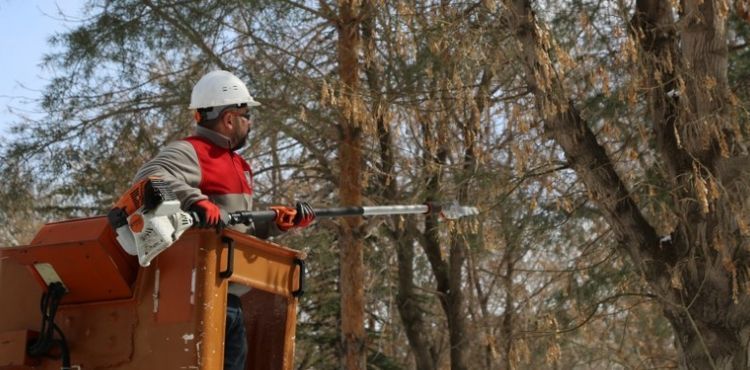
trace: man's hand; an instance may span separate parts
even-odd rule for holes
[[[306,202],[297,202],[295,208],[280,206],[274,206],[270,207],[276,212],[275,222],[279,229],[283,231],[287,231],[293,227],[298,227],[303,228],[312,223],[315,218],[315,213],[312,207]]]
[[[197,202],[193,204],[190,208],[193,211],[198,214],[199,222],[198,227],[221,227],[223,223],[222,218],[221,211],[219,207],[215,204],[209,200],[205,199]]]

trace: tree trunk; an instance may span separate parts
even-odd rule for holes
[[[511,370],[514,368],[513,357],[513,336],[514,332],[513,328],[514,320],[514,306],[513,283],[515,262],[514,259],[514,245],[508,245],[504,257],[505,273],[503,277],[503,286],[505,290],[505,298],[504,311],[502,317],[501,332],[503,348],[502,349],[502,370]]]
[[[344,0],[339,2],[338,36],[337,51],[339,76],[342,84],[339,101],[341,110],[340,119],[339,168],[339,195],[343,206],[359,206],[362,202],[362,127],[363,122],[359,92],[359,58],[360,42],[358,18],[360,12],[358,2],[354,0]],[[341,302],[342,356],[341,368],[348,370],[364,370],[366,366],[366,337],[364,327],[364,277],[362,221],[361,217],[346,217],[341,224],[340,246]]]
[[[450,361],[452,370],[461,370],[468,369],[468,336],[466,332],[466,313],[463,290],[463,268],[465,264],[465,247],[461,241],[457,240],[454,232],[449,244],[449,253],[448,257],[443,256],[438,220],[435,215],[428,215],[425,220],[425,228],[424,249],[436,280],[439,301],[447,319],[450,348]],[[441,194],[442,171],[448,165],[447,160],[449,152],[447,140],[448,130],[447,113],[438,113],[436,128],[431,127],[432,122],[423,122],[424,147],[433,149],[425,151],[424,165],[427,179],[426,185],[427,201],[441,203]],[[447,90],[444,85],[441,91]]]
[[[469,365],[469,338],[467,324],[467,314],[465,294],[463,290],[464,286],[463,272],[466,264],[466,242],[454,231],[452,236],[450,245],[448,290],[443,292],[446,302],[450,342],[451,366],[451,370],[467,370],[471,368]]]
[[[414,282],[414,271],[413,266],[415,253],[413,240],[402,233],[396,233],[396,238],[398,273],[398,288],[397,299],[398,311],[402,321],[410,347],[414,354],[417,370],[431,370],[437,368],[433,349],[429,339],[423,317],[423,310],[419,304],[419,296],[415,293]]]
[[[435,278],[439,301],[448,321],[449,331],[452,325],[451,321],[450,306],[448,302],[448,295],[450,288],[450,282],[449,267],[443,256],[442,247],[438,231],[438,221],[435,215],[427,215],[424,222],[424,231],[423,248]],[[425,190],[428,202],[441,202],[440,188],[442,165],[446,160],[448,153],[445,144],[441,144],[441,127],[437,127],[437,132],[433,133],[432,123],[425,117],[421,124],[425,150],[423,161],[426,179]]]

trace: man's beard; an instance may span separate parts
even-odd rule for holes
[[[245,146],[247,142],[249,134],[249,127],[248,129],[244,135],[240,135],[239,131],[236,136],[237,140],[236,144],[232,147],[232,150],[238,150]]]

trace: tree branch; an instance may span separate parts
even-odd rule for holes
[[[159,7],[155,5],[149,0],[143,0],[143,3],[155,13],[155,14],[163,19],[178,30],[198,47],[221,69],[228,70],[229,68],[213,50],[210,46],[205,43],[201,36],[183,22],[171,16],[165,12]]]
[[[513,13],[511,22],[515,23],[516,36],[522,46],[526,82],[535,96],[536,106],[545,123],[545,130],[562,148],[571,166],[586,186],[590,196],[599,206],[622,246],[626,248],[632,260],[645,274],[651,282],[655,282],[667,272],[664,265],[673,262],[672,251],[667,248],[661,248],[659,237],[654,229],[645,218],[616,170],[604,147],[600,145],[587,123],[581,116],[573,103],[565,97],[566,93],[561,81],[555,73],[549,57],[550,53],[543,45],[542,29],[536,22],[535,15],[528,0],[513,0],[508,3]]]

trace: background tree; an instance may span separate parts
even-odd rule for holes
[[[560,77],[553,52],[566,53],[554,47],[555,41],[537,18],[529,1],[507,2],[512,16],[511,24],[522,46],[519,51],[524,63],[526,84],[534,95],[536,107],[548,133],[562,148],[570,165],[586,186],[589,195],[613,230],[619,248],[627,255],[645,281],[675,331],[676,342],[681,353],[680,367],[700,369],[708,368],[735,369],[748,367],[745,351],[747,318],[742,303],[748,297],[739,291],[747,282],[746,274],[739,273],[747,263],[743,250],[747,240],[747,219],[748,189],[745,183],[748,170],[744,135],[746,131],[735,113],[737,102],[728,82],[727,4],[718,2],[683,2],[679,10],[679,21],[675,18],[672,3],[656,1],[637,2],[631,20],[619,26],[629,32],[621,51],[631,59],[630,80],[622,82],[643,88],[644,95],[634,94],[630,109],[645,108],[642,127],[651,127],[651,134],[626,146],[637,152],[645,150],[642,160],[648,167],[645,174],[635,172],[624,178],[618,171],[616,158],[601,141],[569,95],[566,81]],[[630,189],[641,181],[658,186],[665,197],[654,199],[660,211],[649,216],[662,218],[654,222],[648,221],[645,204]]]

